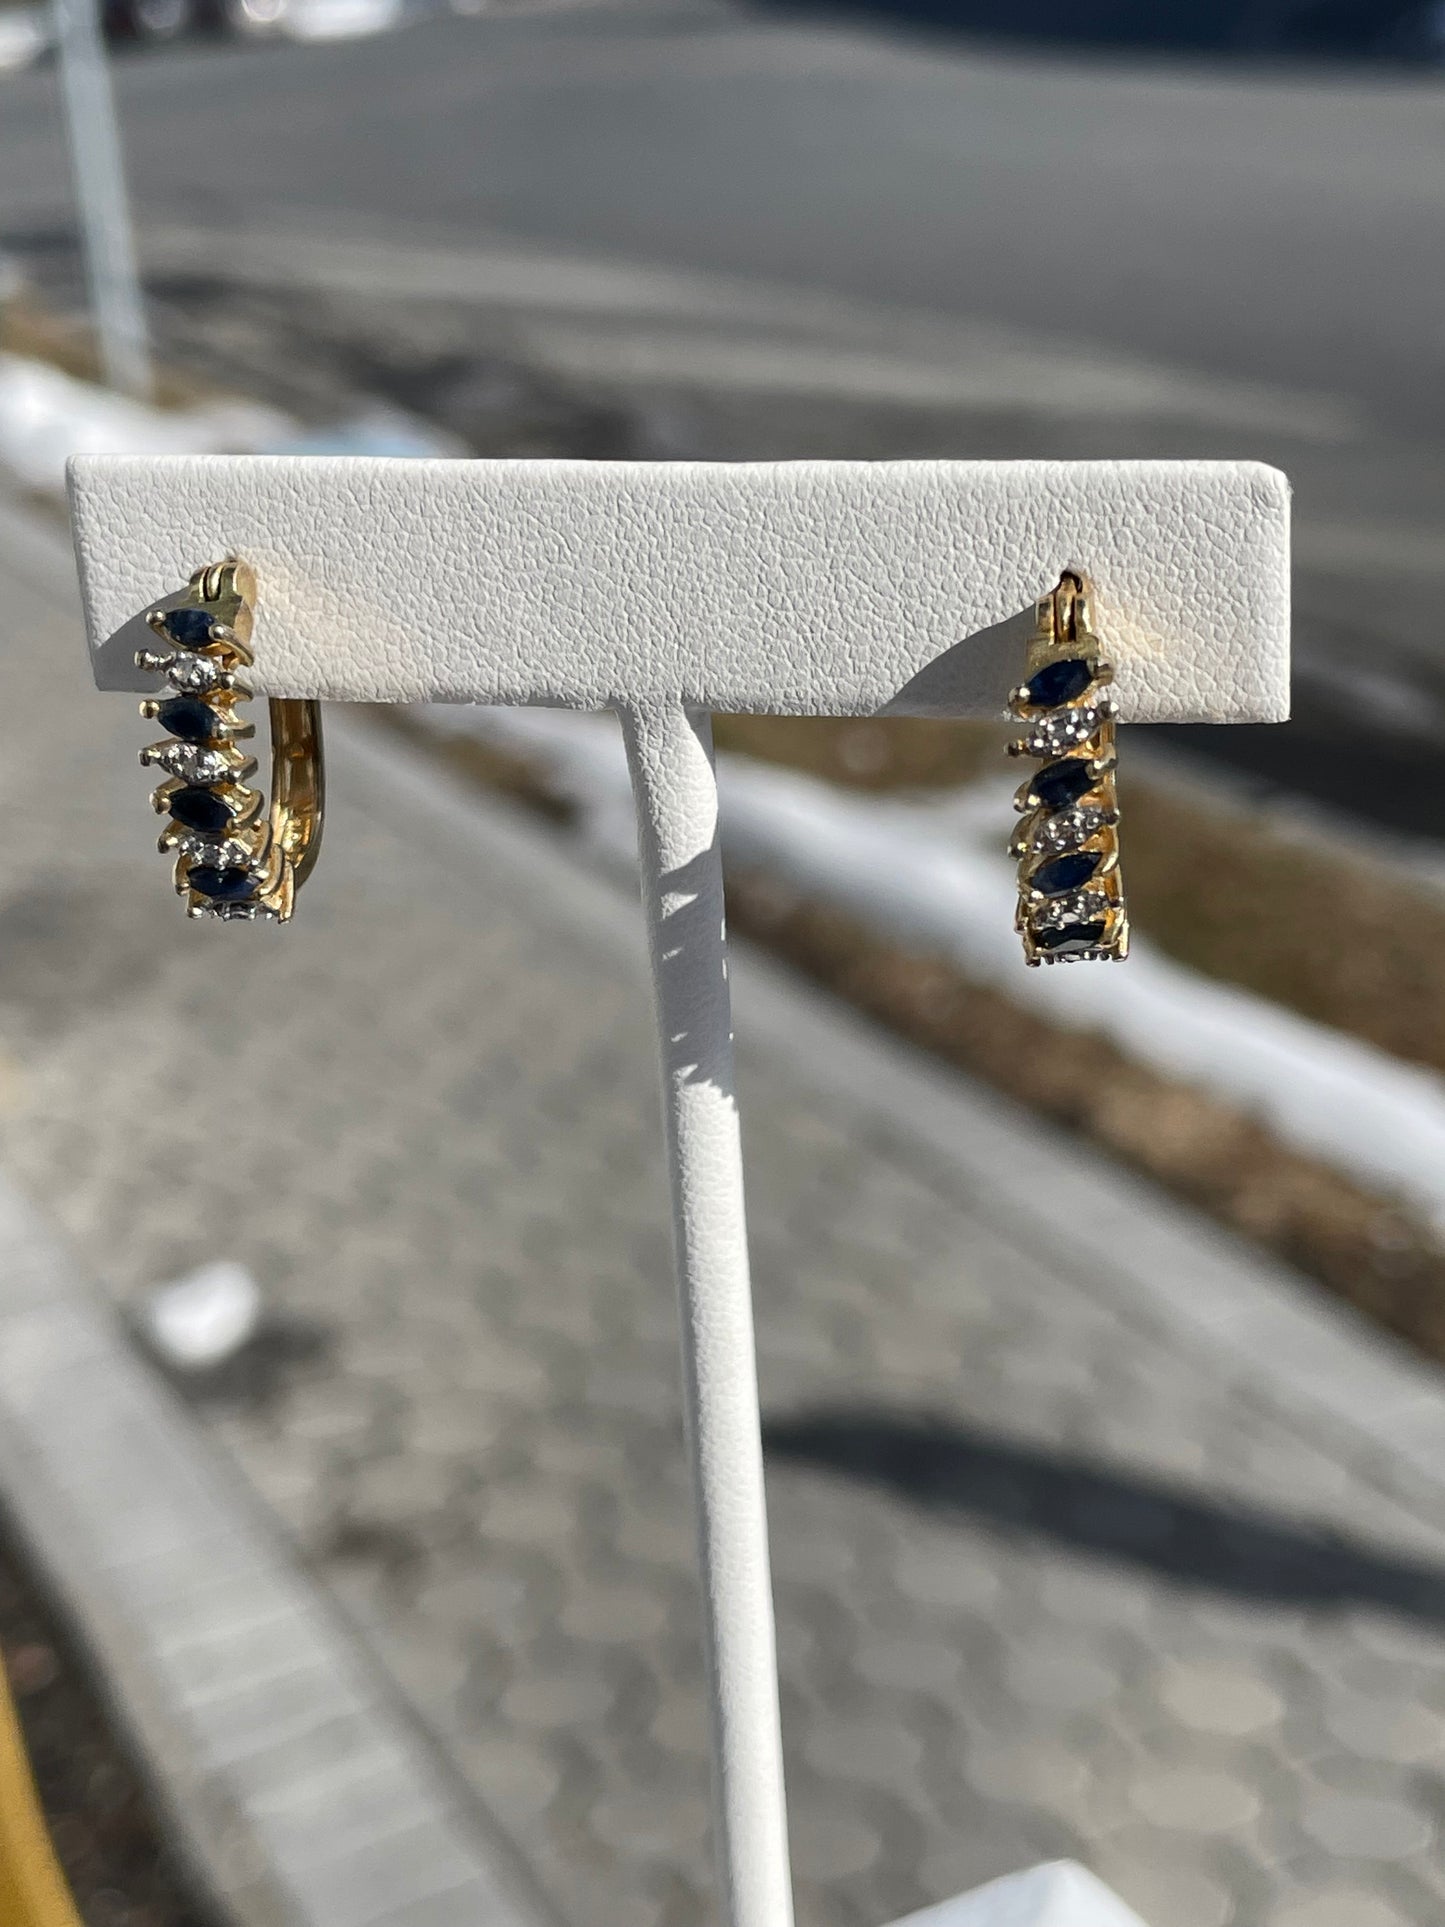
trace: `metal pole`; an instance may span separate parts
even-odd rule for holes
[[[53,0],[61,82],[80,219],[86,276],[104,380],[111,388],[142,400],[152,399],[152,371],[129,207],[122,167],[120,136],[99,15],[101,0]]]

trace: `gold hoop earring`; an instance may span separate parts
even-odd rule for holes
[[[1028,965],[1080,959],[1123,959],[1128,953],[1129,928],[1119,860],[1113,667],[1102,658],[1090,621],[1090,585],[1083,575],[1069,570],[1037,607],[1037,625],[1028,649],[1025,681],[1010,695],[1009,709],[1025,726],[1025,734],[1009,744],[1009,754],[1040,758],[1044,766],[1020,786],[1014,806],[1024,816],[1011,841],[1011,854],[1019,859],[1019,897],[1016,921]]]
[[[158,847],[176,857],[174,882],[191,915],[227,921],[290,920],[296,893],[315,866],[325,810],[320,704],[308,700],[272,698],[269,703],[272,771],[270,811],[261,792],[248,786],[258,762],[239,746],[255,733],[236,711],[254,693],[238,672],[250,666],[256,577],[248,564],[231,558],[196,571],[183,601],[147,617],[163,646],[137,652],[137,667],[167,676],[173,693],[141,703],[141,715],[168,730],[167,738],[140,751],[141,764],[165,771],[168,778],[151,795],[156,812],[169,818]]]

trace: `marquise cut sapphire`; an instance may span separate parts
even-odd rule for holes
[[[169,734],[186,741],[206,743],[215,735],[218,718],[215,711],[198,698],[181,696],[161,702],[156,712],[156,719]]]
[[[1033,933],[1033,940],[1037,948],[1052,951],[1074,946],[1095,948],[1103,944],[1107,926],[1102,922],[1072,924],[1038,930]]]
[[[181,608],[166,612],[163,621],[164,632],[172,641],[187,647],[200,648],[210,643],[214,617],[204,610],[193,608]]]
[[[1100,860],[1100,852],[1074,852],[1055,857],[1046,861],[1029,875],[1029,884],[1034,891],[1049,897],[1059,896],[1079,888],[1093,876]]]
[[[1093,773],[1088,757],[1060,759],[1043,767],[1032,780],[1030,787],[1041,803],[1051,812],[1068,807],[1094,787],[1098,779]]]
[[[249,871],[239,868],[227,868],[206,864],[192,864],[187,871],[187,880],[192,888],[204,896],[221,901],[243,901],[255,895],[260,880]]]
[[[203,832],[216,832],[226,829],[232,820],[231,812],[222,797],[212,790],[188,785],[171,793],[167,806],[172,817],[186,827]]]
[[[1032,706],[1051,708],[1072,701],[1084,692],[1094,679],[1090,664],[1082,658],[1069,658],[1046,664],[1034,673],[1025,686],[1026,700]]]

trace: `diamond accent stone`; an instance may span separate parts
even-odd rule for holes
[[[143,762],[160,768],[189,785],[205,787],[223,781],[229,773],[229,760],[223,753],[213,748],[180,741],[172,741],[145,749],[140,753]]]
[[[1090,804],[1067,810],[1043,820],[1034,832],[1033,842],[1036,849],[1066,849],[1079,845],[1115,820],[1114,814],[1101,806]]]
[[[1031,921],[1036,929],[1058,929],[1073,923],[1086,923],[1096,921],[1104,916],[1108,908],[1108,897],[1103,891],[1083,891],[1045,901],[1031,912]]]
[[[1090,740],[1114,711],[1108,700],[1055,712],[1037,720],[1023,740],[1024,752],[1031,755],[1053,757]]]
[[[165,667],[165,672],[176,689],[188,694],[206,693],[218,687],[225,673],[220,664],[212,658],[177,649]]]
[[[189,915],[194,918],[208,918],[220,921],[258,921],[275,922],[279,921],[275,910],[270,906],[253,900],[240,902],[210,901],[194,901],[189,908]]]
[[[187,831],[176,839],[173,847],[180,854],[195,862],[220,868],[239,868],[249,866],[253,860],[253,852],[247,844],[234,840],[218,840],[193,831]]]

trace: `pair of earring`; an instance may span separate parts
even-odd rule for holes
[[[256,578],[248,564],[232,558],[196,571],[183,601],[147,618],[163,646],[138,651],[137,666],[168,678],[171,694],[142,703],[141,714],[169,731],[167,738],[140,751],[141,763],[167,773],[151,802],[168,820],[159,847],[176,858],[174,883],[193,917],[286,922],[318,855],[324,810],[320,706],[309,700],[271,699],[272,782],[270,807],[250,782],[258,763],[241,746],[255,731],[236,712],[253,694],[240,673],[249,666]],[[1008,704],[1026,732],[1009,745],[1010,755],[1035,757],[1044,765],[1020,786],[1014,803],[1022,818],[1010,847],[1019,862],[1018,928],[1028,964],[1081,959],[1121,959],[1128,954],[1129,928],[1119,866],[1113,673],[1091,628],[1089,584],[1071,570],[1039,604],[1024,679]]]
[[[272,773],[270,806],[250,781],[258,764],[242,745],[254,735],[254,727],[237,712],[253,695],[242,673],[249,667],[256,579],[250,566],[233,558],[195,572],[183,602],[147,617],[161,644],[136,653],[137,667],[167,677],[171,693],[142,703],[141,716],[159,723],[169,735],[139,752],[141,764],[165,772],[167,779],[152,794],[153,807],[168,819],[158,847],[176,858],[174,880],[191,916],[243,921],[291,919],[296,893],[317,861],[324,810],[324,781],[319,703],[277,698],[269,703]]]
[[[1128,953],[1129,927],[1119,862],[1113,673],[1091,628],[1089,583],[1080,573],[1067,570],[1054,590],[1037,605],[1037,624],[1028,649],[1025,681],[1011,693],[1009,710],[1026,728],[1009,746],[1010,755],[1036,757],[1043,765],[1019,787],[1014,806],[1022,816],[1009,851],[1019,860],[1019,893],[1016,923],[1028,965],[1083,959],[1123,959]]]

